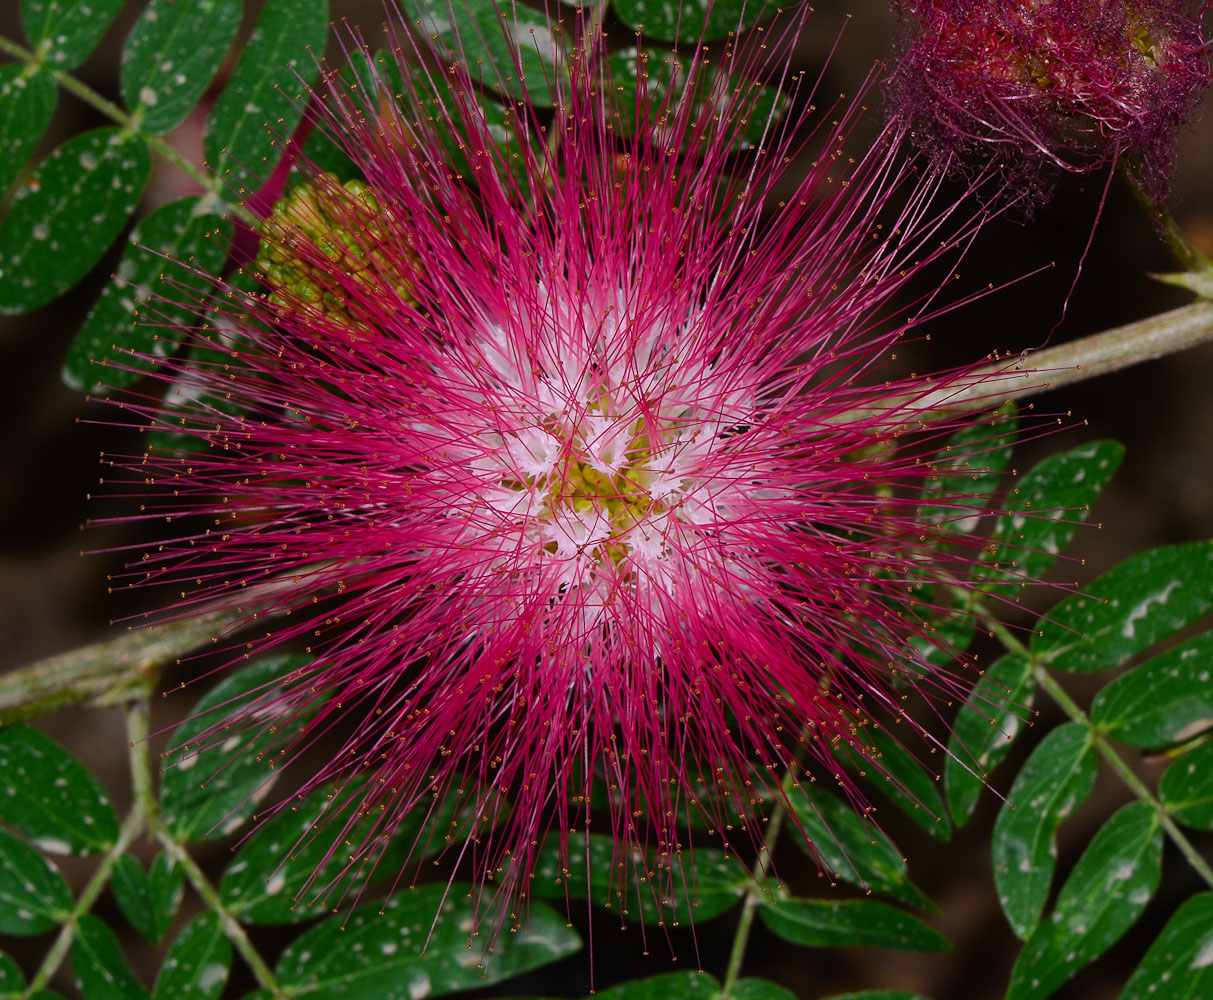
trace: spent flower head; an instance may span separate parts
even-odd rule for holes
[[[334,84],[320,97],[323,127],[353,160],[364,180],[351,186],[315,171],[264,227],[263,292],[228,290],[167,377],[179,386],[167,405],[132,397],[123,405],[192,445],[118,459],[145,486],[145,517],[172,518],[166,538],[131,568],[131,583],[180,590],[173,614],[221,598],[240,608],[250,585],[274,579],[280,620],[235,649],[237,660],[296,641],[307,646],[312,665],[215,726],[279,726],[278,770],[323,736],[337,745],[305,787],[332,783],[360,809],[339,834],[352,868],[375,855],[409,810],[456,799],[473,809],[475,835],[455,852],[506,901],[525,895],[546,840],[567,853],[569,835],[598,816],[626,866],[646,848],[658,873],[675,867],[687,816],[701,814],[726,845],[800,780],[845,781],[835,755],[849,747],[881,770],[870,731],[900,721],[910,737],[933,738],[905,707],[917,692],[930,712],[968,689],[959,666],[933,666],[955,598],[980,553],[989,500],[948,487],[921,510],[943,440],[971,419],[939,412],[951,393],[982,383],[971,367],[916,376],[895,367],[898,346],[955,304],[951,268],[989,217],[976,199],[940,195],[942,175],[908,156],[894,129],[846,151],[863,109],[838,105],[833,123],[814,127],[800,75],[783,67],[783,83],[802,109],[744,150],[757,90],[713,84],[705,49],[666,90],[617,99],[601,39],[589,20],[565,11],[551,120],[514,103],[491,125],[469,80],[441,49],[431,70],[381,64],[367,91]],[[770,67],[760,49],[728,49],[718,61],[739,78]],[[794,162],[806,172],[783,196],[774,192]]]
[[[1176,133],[1194,109],[1210,78],[1207,41],[1201,29],[1206,0],[894,0],[900,48],[888,81],[890,116],[910,129],[921,144],[941,154],[1001,164],[1040,197],[1049,167],[1075,172],[1089,171],[1128,156],[1145,189],[1157,200],[1164,200],[1174,163]]]

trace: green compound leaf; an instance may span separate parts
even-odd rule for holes
[[[401,0],[405,14],[425,34],[440,42],[446,56],[467,66],[472,79],[501,96],[514,100],[526,100],[537,108],[553,108],[554,96],[550,83],[560,71],[567,73],[567,63],[562,59],[562,69],[557,69],[557,52],[571,44],[562,22],[550,20],[544,12],[507,0],[462,0],[454,5],[442,0]]]
[[[1056,862],[1055,836],[1057,827],[1090,793],[1096,776],[1096,756],[1088,729],[1076,723],[1067,723],[1051,731],[1033,752],[1017,776],[995,824],[992,848],[995,882],[1001,906],[1013,931],[1021,938],[1027,938],[1037,926],[1048,895]]]
[[[858,946],[876,947],[923,953],[941,952],[951,948],[945,937],[913,916],[885,903],[869,900],[832,901],[812,899],[789,899],[759,908],[762,918],[769,929],[783,939],[803,946],[824,948]]]
[[[823,1000],[929,1000],[920,994],[903,991],[873,990],[854,992],[823,998]]]
[[[1164,773],[1159,786],[1159,796],[1167,811],[1180,823],[1200,830],[1213,831],[1213,743],[1207,743],[1181,756]]]
[[[864,738],[870,741],[875,751],[873,759],[864,758],[852,747],[841,747],[835,752],[841,760],[849,761],[854,769],[882,792],[920,827],[936,839],[946,840],[951,836],[952,826],[937,785],[938,778],[924,769],[924,764],[894,738],[891,732],[882,728],[864,729]],[[907,730],[912,739],[917,737]]]
[[[193,716],[179,727],[170,738],[168,759],[161,782],[160,803],[165,825],[173,836],[188,843],[202,840],[216,830],[225,835],[238,828],[254,811],[259,800],[267,794],[276,774],[273,753],[306,725],[304,717],[253,719],[218,734],[209,732],[239,710],[255,704],[264,714],[270,711],[257,700],[279,686],[292,683],[308,661],[308,657],[286,655],[270,657],[226,678],[197,703]]]
[[[220,898],[242,922],[258,924],[288,924],[316,918],[343,896],[345,887],[358,892],[376,876],[394,877],[406,866],[467,837],[469,830],[455,819],[456,804],[452,796],[435,802],[432,809],[417,807],[410,810],[385,848],[351,865],[348,848],[329,857],[335,842],[340,839],[356,806],[345,797],[333,799],[331,789],[323,789],[271,818],[249,838],[220,880]],[[309,898],[309,886],[317,899]]]
[[[47,61],[57,70],[70,70],[84,61],[98,45],[123,4],[123,0],[22,0],[21,9],[23,25],[27,36],[35,48],[45,51]]]
[[[813,858],[844,882],[875,891],[921,908],[933,909],[933,904],[908,878],[906,862],[896,847],[873,823],[864,821],[853,808],[832,795],[807,785],[798,790],[790,791],[789,798],[793,812],[804,836],[796,838],[797,843]]]
[[[1070,672],[1090,672],[1118,666],[1128,658],[1199,619],[1213,607],[1213,542],[1204,541],[1154,549],[1129,558],[1092,582],[1084,591],[1061,602],[1041,623],[1038,633],[1031,639],[1031,652],[1055,669]]]
[[[124,135],[116,128],[106,127],[75,136],[51,153],[19,189],[0,230],[0,312],[21,312],[46,304],[77,284],[94,266],[122,230],[137,205],[150,172],[151,156],[145,141],[136,135]]]
[[[1120,677],[1100,691],[1092,704],[1091,718],[1096,727],[1116,741],[1137,747],[1156,747],[1185,740],[1213,726],[1213,633],[1207,633],[1151,659]]]
[[[728,993],[728,1000],[798,1000],[795,994],[776,983],[766,980],[750,978],[738,981]]]
[[[665,93],[670,87],[685,88],[688,80],[689,61],[666,49],[628,47],[612,53],[607,60],[613,92],[611,101],[619,116],[615,118],[619,135],[632,136],[637,128],[636,113],[639,93],[643,95],[639,103],[651,109],[666,99]],[[744,112],[745,116],[735,134],[734,148],[745,149],[758,144],[769,127],[781,117],[788,105],[787,99],[777,88],[760,86],[739,75],[722,73],[713,66],[701,64],[696,69],[696,82],[690,93],[679,98],[692,103],[700,120],[706,120],[708,115],[731,116],[734,109],[726,95],[735,95],[738,102],[735,110]],[[649,128],[657,127],[657,121],[649,121]]]
[[[569,835],[567,869],[562,867],[558,844],[549,842],[539,857],[529,889],[536,897],[554,899],[587,899],[615,910],[622,917],[641,919],[646,925],[677,926],[682,922],[705,922],[732,907],[752,884],[752,878],[735,858],[712,848],[697,848],[692,852],[680,853],[658,865],[651,854],[643,871],[631,865],[625,871],[619,867],[613,838],[601,835],[588,835],[582,834]],[[588,865],[590,886],[585,885]]]
[[[719,1000],[721,984],[710,974],[694,971],[663,974],[649,978],[623,983],[587,996],[584,1000],[676,1000]]]
[[[931,463],[932,474],[924,483],[919,519],[930,525],[946,524],[949,532],[969,533],[981,523],[981,518],[975,517],[982,500],[998,487],[1008,466],[1018,427],[1017,412],[1013,403],[1008,403],[989,416],[954,433]]]
[[[149,872],[145,873],[137,860],[128,854],[118,857],[112,876],[111,888],[121,909],[133,927],[153,943],[159,944],[173,921],[182,899],[184,886],[184,875],[167,853],[159,853],[153,861]]]
[[[223,931],[219,916],[213,913],[206,913],[194,919],[184,928],[171,947],[158,974],[152,994],[153,1000],[215,1000],[222,992],[227,980],[232,960],[232,949]]]
[[[230,48],[241,23],[243,0],[152,0],[141,14],[124,45],[121,66],[121,91],[124,103],[134,111],[144,131],[154,135],[162,134],[179,125],[201,98]]]
[[[105,923],[91,914],[81,916],[71,951],[72,966],[78,989],[89,1000],[148,1000],[148,992],[136,977],[124,955],[120,943]]]
[[[71,892],[56,868],[36,851],[14,836],[0,831],[0,932],[15,935],[32,935],[53,929],[69,917],[72,905]]]
[[[62,373],[64,381],[75,389],[91,385],[113,388],[131,385],[156,364],[146,356],[168,357],[178,348],[179,329],[190,324],[199,310],[187,304],[192,297],[201,303],[206,280],[198,271],[217,275],[227,255],[232,229],[230,223],[208,210],[216,205],[193,196],[165,204],[141,220],[131,236],[113,280],[108,284],[69,349]],[[152,296],[163,296],[166,301],[158,300],[149,306]],[[131,350],[144,356],[131,357]]]
[[[491,957],[485,955],[489,927],[482,936],[472,937],[476,913],[470,884],[428,885],[399,893],[384,903],[373,903],[329,919],[304,933],[287,948],[275,969],[280,988],[289,994],[319,1000],[411,1000],[482,987],[549,964],[577,951],[582,943],[563,917],[541,902],[529,904],[523,927],[515,932],[505,928],[496,939]]]
[[[49,73],[41,68],[32,72],[22,63],[10,63],[0,67],[0,197],[5,193],[28,162],[52,118],[57,101],[57,85]]]
[[[1127,983],[1118,1000],[1205,1000],[1213,995],[1213,893],[1206,892],[1191,897],[1176,910]]]
[[[1003,759],[1024,727],[1036,687],[1030,662],[1027,658],[1009,653],[996,661],[978,681],[956,718],[948,746],[948,756],[944,763],[945,796],[953,819],[959,825],[970,817],[984,787],[983,781]]]
[[[625,24],[641,32],[645,41],[675,41],[692,42],[725,38],[730,32],[738,32],[754,24],[767,8],[764,4],[743,0],[688,0],[680,5],[661,0],[614,0],[611,7]]]
[[[4,953],[0,951],[0,1000],[15,1000],[23,995],[26,985],[25,977],[21,969],[13,959]]]
[[[1104,440],[1083,444],[1067,452],[1050,456],[1031,469],[1017,484],[1002,513],[995,522],[990,541],[993,548],[992,564],[979,567],[974,574],[977,579],[997,584],[1026,585],[1037,581],[1069,543],[1079,524],[1089,517],[1089,507],[1097,498],[1123,459],[1124,449],[1118,442]]]
[[[1013,969],[1006,1000],[1039,1000],[1048,996],[1080,970],[1109,948],[1136,920],[1156,890],[1161,873],[1163,833],[1156,811],[1148,803],[1138,802],[1121,807],[1096,833],[1061,890],[1052,917],[1040,924],[1028,939]]]
[[[80,762],[58,743],[38,730],[22,725],[0,730],[0,820],[24,834],[36,848],[48,853],[85,855],[112,847],[118,836],[118,820],[109,798],[99,782]]]
[[[301,120],[307,82],[315,78],[316,60],[323,56],[329,21],[329,0],[268,0],[230,79],[208,118],[204,140],[205,159],[213,172],[226,178],[235,197],[243,197],[258,188],[282,158],[289,138]]]

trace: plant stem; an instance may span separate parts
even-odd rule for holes
[[[137,811],[145,818],[149,831],[182,869],[194,889],[219,919],[224,933],[249,966],[260,986],[278,998],[284,997],[269,966],[261,956],[236,918],[224,905],[217,891],[185,848],[162,824],[154,791],[147,739],[147,703],[128,706],[128,736],[130,740],[132,781]]]
[[[782,806],[775,804],[768,822],[763,846],[755,863],[754,877],[750,882],[735,932],[722,987],[722,1000],[726,1000],[740,977],[746,949],[758,906],[765,891],[764,884],[772,865],[774,849],[787,814]]]
[[[131,631],[126,635],[55,656],[15,670],[0,678],[0,725],[8,725],[85,700],[101,706],[141,700],[154,688],[160,668],[254,620],[285,612],[275,599],[293,586],[293,576],[251,590],[242,607],[226,605],[201,611],[197,616]]]
[[[1139,800],[1148,804],[1155,810],[1165,831],[1199,876],[1213,889],[1213,870],[1170,816],[1163,805],[1094,725],[1090,719],[1039,659],[1005,626],[982,614],[982,624],[1010,651],[1022,656],[1028,660],[1038,683],[1070,719],[1088,729],[1094,746],[1121,780]]]
[[[23,62],[29,67],[44,67],[59,85],[127,131],[141,136],[157,153],[215,197],[222,198],[222,180],[196,166],[160,137],[142,130],[139,113],[132,115],[70,74],[44,66],[41,54],[27,49],[0,34],[0,51]],[[224,200],[224,211],[253,227],[259,226],[259,220],[242,205]]]
[[[1086,380],[1213,341],[1213,302],[1202,301],[1058,346],[986,364],[965,376],[963,385],[890,399],[879,409],[852,410],[834,419],[840,423],[912,413],[915,420],[924,423],[977,410],[996,408],[1005,401],[1027,397]]]
[[[1122,161],[1120,173],[1129,186],[1135,198],[1146,213],[1159,227],[1162,235],[1168,246],[1184,270],[1194,272],[1208,271],[1213,268],[1213,262],[1189,242],[1169,211],[1144,189],[1138,176],[1128,164]]]

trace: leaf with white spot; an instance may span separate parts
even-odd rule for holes
[[[21,997],[25,990],[26,984],[25,978],[21,969],[11,957],[0,951],[0,1000],[14,1000]]]
[[[955,432],[929,464],[933,473],[924,481],[918,519],[927,524],[944,526],[949,533],[968,533],[979,525],[988,509],[985,498],[997,489],[1008,466],[1018,427],[1017,410],[1012,402],[991,414]]]
[[[329,25],[329,0],[268,0],[228,82],[208,118],[204,138],[205,158],[213,173],[226,177],[235,197],[242,198],[261,187],[283,155],[287,142],[302,118],[308,82],[316,76],[317,60],[323,56]]]
[[[1118,467],[1124,455],[1124,447],[1117,442],[1106,440],[1083,444],[1067,452],[1049,456],[1030,470],[1016,484],[992,530],[988,560],[976,569],[975,576],[987,589],[1017,587],[1037,582],[1069,543],[1078,527],[1089,515],[1089,509]]]
[[[160,791],[160,802],[165,825],[173,836],[185,842],[199,841],[215,833],[224,835],[240,827],[272,787],[281,752],[306,729],[308,715],[282,714],[282,687],[302,683],[303,669],[309,661],[307,657],[289,655],[270,657],[226,678],[199,702],[190,718],[172,734]],[[309,710],[320,707],[316,701]]]
[[[123,0],[21,0],[22,22],[27,36],[35,49],[44,51],[46,62],[56,70],[70,70],[84,61],[98,45],[123,4]]]
[[[932,909],[934,904],[908,878],[906,862],[897,848],[873,822],[864,820],[851,805],[830,794],[807,785],[789,792],[789,801],[802,836],[795,839],[807,854],[844,882],[877,892],[921,908]]]
[[[63,370],[63,379],[70,387],[126,387],[176,351],[183,327],[198,322],[197,315],[203,303],[208,274],[218,274],[226,258],[232,230],[231,223],[210,211],[216,207],[194,196],[164,204],[140,221],[130,238],[115,275],[104,291],[69,348]]]
[[[435,38],[435,48],[445,57],[463,63],[476,81],[503,97],[525,101],[539,108],[552,108],[556,99],[551,83],[560,71],[567,72],[567,62],[558,70],[558,52],[570,46],[569,27],[563,20],[550,19],[545,12],[516,3],[493,0],[465,0],[451,5],[443,0],[402,0],[405,14],[424,34]]]
[[[118,821],[108,795],[97,780],[85,766],[54,740],[32,727],[21,725],[0,730],[0,821],[20,831],[39,849],[48,853],[84,855],[107,849],[115,843],[118,835]]]
[[[1007,754],[1017,736],[1030,725],[1030,707],[1036,686],[1030,662],[1026,657],[1010,654],[1002,657],[989,668],[974,687],[956,718],[948,746],[949,755],[944,763],[945,794],[951,815],[958,825],[966,821],[978,802],[985,780]]]
[[[130,855],[122,855],[117,859],[111,879],[111,888],[121,909],[134,928],[153,943],[160,943],[172,922],[181,903],[184,886],[184,875],[168,853],[161,852],[153,861],[148,874],[144,872],[138,861]]]
[[[53,929],[70,915],[72,900],[70,890],[56,868],[36,851],[17,838],[0,830],[0,933],[19,935],[32,935]]]
[[[1139,747],[1158,747],[1175,742],[1181,742],[1213,726],[1213,633],[1207,633],[1153,658],[1118,678],[1099,692],[1092,705],[1091,720],[1098,729],[1118,742]]]
[[[589,995],[583,1000],[716,1000],[720,994],[720,984],[711,974],[695,971],[667,973],[649,978],[632,980]]]
[[[0,230],[0,312],[22,312],[46,304],[76,285],[95,265],[123,229],[138,204],[151,170],[151,153],[144,139],[108,126],[76,136],[54,150],[19,188]]]
[[[1192,828],[1213,831],[1213,743],[1206,743],[1182,755],[1173,762],[1164,773],[1159,786],[1159,796],[1166,810],[1179,822]]]
[[[1188,898],[1173,914],[1127,983],[1118,1000],[1207,1000],[1213,996],[1213,893],[1205,892]]]
[[[223,932],[220,917],[214,913],[205,913],[191,921],[180,933],[171,947],[158,974],[152,993],[153,1000],[215,1000],[222,992],[227,980],[232,960],[232,948]]]
[[[922,953],[942,952],[952,947],[945,937],[915,917],[887,904],[870,900],[785,899],[759,908],[761,917],[768,928],[783,939],[802,946],[822,948],[847,947],[875,947]]]
[[[1031,641],[1031,652],[1055,669],[1070,672],[1089,672],[1118,666],[1130,657],[1192,623],[1213,609],[1213,542],[1205,541],[1154,549],[1131,557],[1093,581],[1085,590],[1064,600],[1043,619]]]
[[[742,31],[754,24],[763,14],[771,11],[766,5],[749,0],[686,0],[680,4],[666,0],[612,0],[612,10],[626,25],[640,32],[644,40],[693,42],[725,38],[731,33]]]
[[[797,1000],[796,995],[778,984],[767,980],[752,978],[748,978],[737,981],[729,991],[727,1000]]]
[[[550,838],[537,860],[532,878],[527,879],[533,896],[557,900],[586,899],[614,910],[621,919],[636,919],[653,926],[672,926],[709,920],[735,905],[754,881],[736,858],[713,848],[699,848],[659,859],[651,852],[642,866],[632,854],[620,858],[615,840],[607,835],[570,834],[567,859],[563,858],[557,838]]]
[[[1012,971],[1007,1000],[1043,1000],[1117,941],[1135,921],[1152,897],[1161,876],[1163,833],[1157,812],[1149,803],[1135,802],[1122,807],[1097,831],[1060,891],[1054,912],[1029,937]]]
[[[125,104],[136,113],[144,132],[159,135],[177,126],[199,101],[231,46],[241,22],[243,0],[152,0],[143,11],[124,43],[121,65],[121,91]]]
[[[520,916],[521,926],[515,930],[507,926],[498,936],[491,916],[478,928],[473,886],[459,883],[442,883],[399,892],[384,903],[372,903],[331,918],[305,932],[286,948],[276,967],[276,977],[283,992],[313,1000],[416,1000],[485,986],[558,961],[581,948],[581,942],[564,917],[543,903],[531,901]],[[486,952],[492,941],[492,955]]]
[[[148,992],[136,977],[124,955],[119,941],[105,923],[91,914],[85,914],[80,918],[71,950],[72,967],[78,988],[87,1000],[148,1000]]]
[[[360,810],[360,800],[337,794],[331,787],[315,792],[296,805],[285,807],[249,837],[223,875],[219,888],[221,900],[243,922],[257,924],[286,924],[317,918],[351,892],[361,892],[373,878],[396,878],[405,867],[468,837],[468,827],[456,818],[456,797],[447,795],[413,807],[383,846],[378,836],[370,846],[358,839],[358,824],[368,825],[371,820],[355,818],[353,830],[346,825]]]
[[[28,162],[52,118],[57,101],[57,86],[54,79],[45,69],[29,67],[21,63],[10,63],[0,66],[0,197],[4,194]]]
[[[852,769],[874,785],[920,827],[936,839],[945,840],[951,836],[952,826],[938,787],[939,775],[928,771],[924,762],[902,745],[890,730],[874,727],[863,730],[862,736],[871,743],[871,750],[863,755],[853,747],[843,745],[834,751],[841,761],[850,763]],[[907,730],[906,738],[916,739],[915,734]]]
[[[1002,908],[1015,935],[1026,939],[1039,922],[1048,895],[1056,862],[1056,829],[1089,795],[1096,776],[1096,755],[1088,729],[1076,723],[1066,723],[1050,732],[1028,758],[1015,780],[994,826],[992,849],[995,883]]]

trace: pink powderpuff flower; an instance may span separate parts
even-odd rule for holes
[[[1175,158],[1175,137],[1210,82],[1207,41],[1201,28],[1207,0],[982,0],[895,0],[900,50],[888,83],[890,116],[910,128],[924,147],[1001,164],[1039,197],[1047,190],[1042,178],[1050,166],[1073,172],[1091,171],[1127,156],[1144,189],[1156,200],[1164,201]]]
[[[904,706],[915,691],[932,707],[965,695],[963,668],[937,668],[920,652],[935,636],[984,541],[972,529],[992,502],[961,492],[932,498],[934,517],[919,516],[942,441],[973,419],[936,413],[948,393],[985,384],[970,367],[916,376],[892,368],[900,344],[959,301],[942,293],[953,266],[990,216],[975,197],[939,196],[943,172],[915,162],[890,128],[850,159],[844,144],[863,114],[857,104],[813,129],[801,75],[766,63],[762,48],[728,50],[716,61],[736,77],[726,88],[699,49],[667,92],[616,99],[598,29],[564,9],[554,117],[544,121],[520,102],[490,125],[470,80],[441,48],[416,65],[379,64],[370,85],[348,90],[334,75],[318,98],[322,127],[364,176],[351,185],[303,165],[308,180],[264,225],[263,291],[228,286],[185,352],[157,377],[173,386],[165,402],[132,392],[122,406],[174,440],[113,462],[134,476],[146,519],[172,519],[167,537],[131,567],[127,583],[181,592],[168,616],[185,616],[216,598],[241,608],[249,586],[276,580],[278,597],[257,637],[236,647],[232,663],[295,642],[314,658],[289,684],[272,686],[214,728],[279,726],[278,772],[324,735],[337,743],[304,790],[333,782],[359,809],[347,829],[330,831],[354,866],[374,856],[409,811],[456,799],[479,817],[473,837],[453,850],[494,899],[524,920],[528,882],[545,840],[569,855],[570,833],[594,821],[614,837],[620,863],[631,868],[638,849],[657,859],[646,888],[660,901],[691,815],[705,816],[719,840],[749,839],[786,778],[847,783],[834,755],[848,746],[880,768],[868,731],[891,723],[936,741]],[[799,111],[744,149],[757,92],[736,82],[775,69]],[[805,176],[786,185],[794,161]]]

